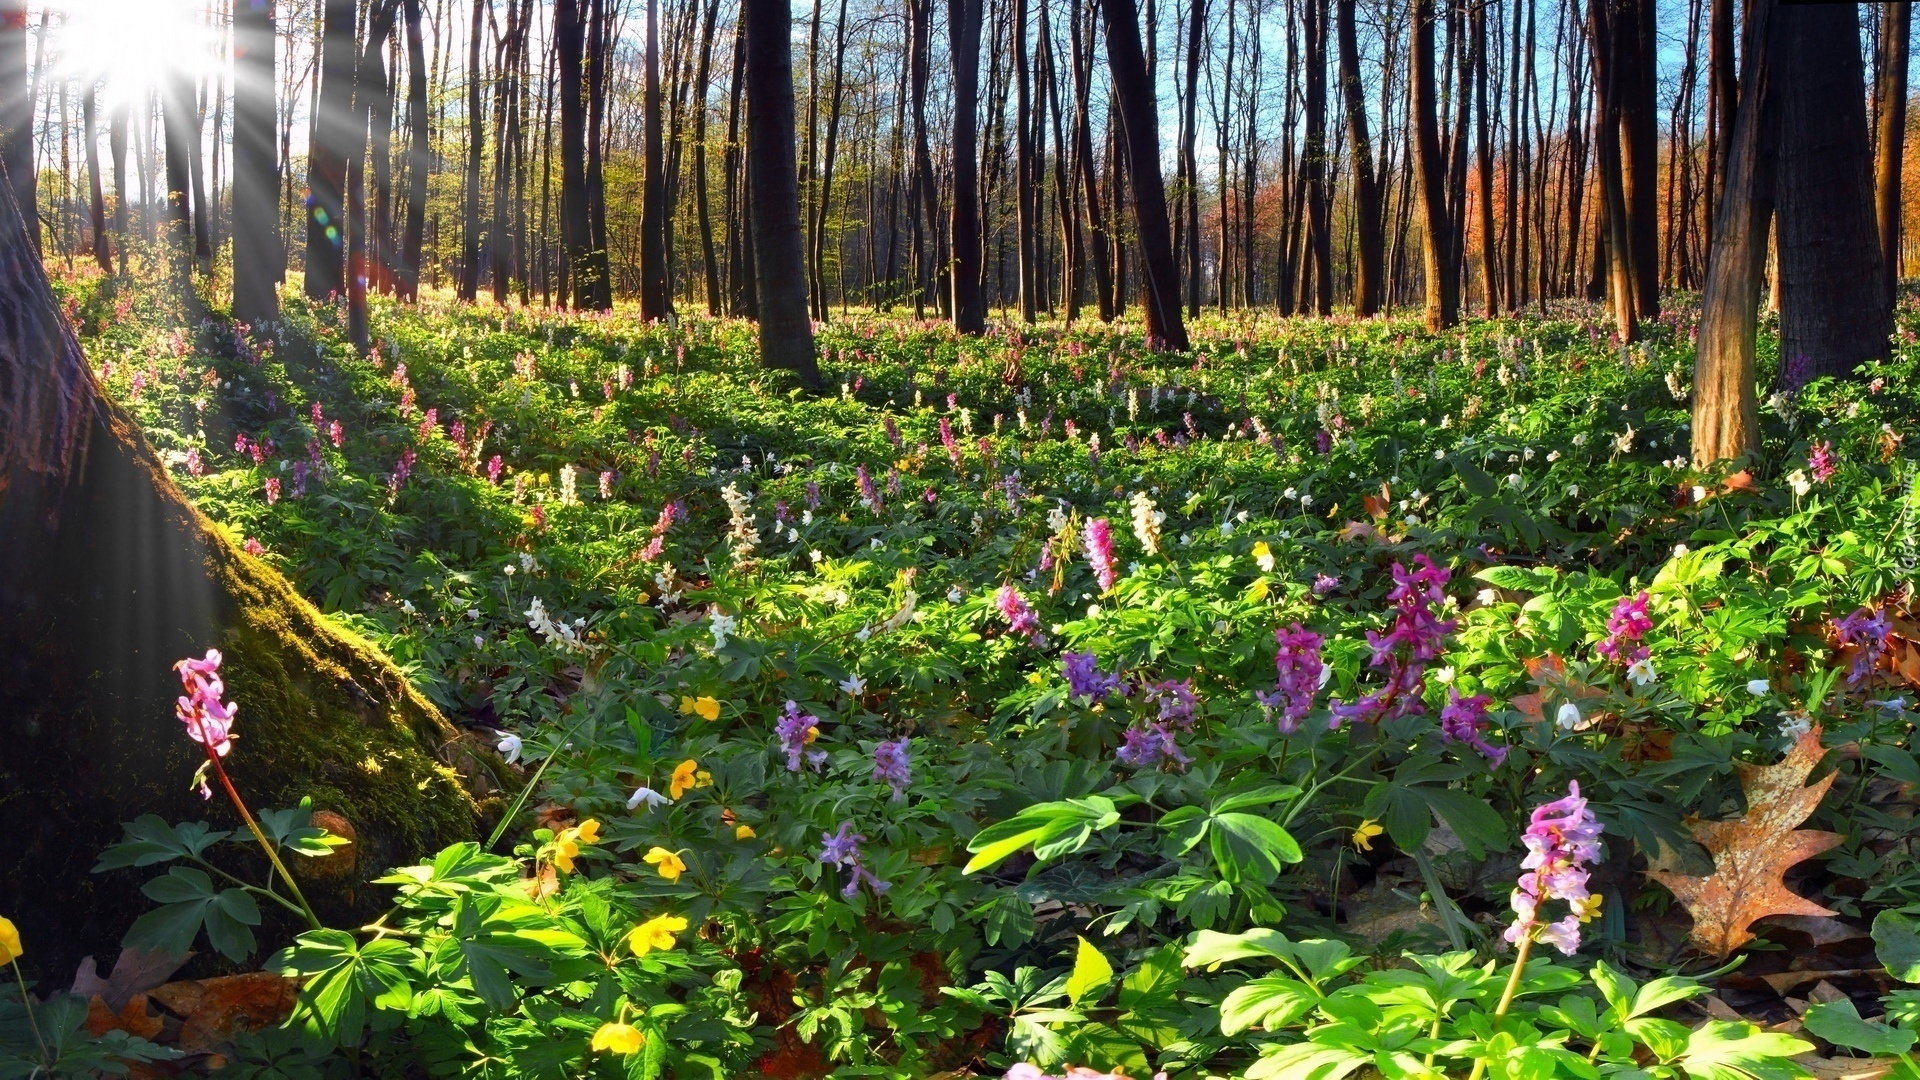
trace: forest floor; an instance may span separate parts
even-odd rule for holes
[[[1687,463],[1692,315],[1684,300],[1624,349],[1584,306],[1423,334],[1415,321],[1205,314],[1187,356],[1144,352],[1136,325],[999,323],[977,340],[895,313],[849,312],[817,330],[828,392],[814,396],[756,365],[752,324],[686,313],[672,328],[611,315],[375,301],[372,356],[355,356],[337,310],[290,299],[273,345],[191,325],[158,293],[79,277],[59,282],[104,389],[133,413],[195,503],[340,623],[378,643],[446,715],[540,774],[522,854],[553,877],[550,843],[595,820],[580,866],[640,917],[670,909],[696,927],[663,997],[699,1005],[700,1022],[659,1019],[672,1060],[779,1075],[921,1074],[1018,1062],[1233,1076],[1266,1053],[1219,1013],[1230,984],[1182,966],[1176,944],[1203,930],[1337,937],[1362,956],[1501,948],[1529,811],[1578,785],[1606,829],[1584,959],[1647,973],[1714,968],[1729,942],[1748,957],[1680,1007],[1798,1035],[1810,1004],[1851,1000],[1869,1017],[1909,971],[1875,962],[1874,915],[1920,902],[1907,686],[1920,686],[1906,593],[1920,552],[1914,492],[1914,310],[1903,307],[1895,357],[1858,378],[1763,402],[1764,460],[1706,475]],[[1716,881],[1697,819],[1745,821],[1736,849],[1778,848],[1801,820],[1756,833],[1741,764],[1772,765],[1812,734],[1840,776],[1808,825],[1841,838],[1815,861],[1783,860],[1773,881],[1830,912],[1780,919],[1791,903],[1713,901],[1667,880]],[[1089,989],[1090,947],[1119,992],[1102,1007]]]

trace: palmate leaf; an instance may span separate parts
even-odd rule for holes
[[[1115,800],[1094,794],[1083,798],[1044,803],[1028,807],[1009,819],[984,828],[969,841],[967,849],[975,855],[962,870],[968,874],[991,867],[1030,846],[1041,861],[1071,853],[1084,844],[1094,831],[1103,830],[1117,823],[1120,817]]]
[[[235,961],[245,960],[258,947],[252,928],[262,921],[256,900],[241,888],[218,889],[208,875],[197,868],[176,866],[166,875],[145,883],[141,892],[162,905],[137,919],[122,941],[126,947],[164,952],[176,958],[186,954],[203,928],[211,945],[221,954]]]
[[[1914,1031],[1862,1019],[1851,999],[1843,997],[1837,1000],[1809,1005],[1803,1019],[1806,1030],[1830,1043],[1874,1054],[1903,1054],[1912,1048],[1919,1037]]]
[[[150,866],[180,858],[197,858],[208,848],[232,835],[229,831],[216,831],[203,822],[170,823],[157,815],[147,814],[123,825],[123,841],[105,850],[92,870],[93,874],[128,867]]]
[[[346,931],[323,929],[303,933],[292,946],[271,957],[266,969],[304,981],[289,1024],[302,1028],[312,1045],[321,1049],[357,1044],[365,1027],[368,1008],[407,1010],[414,995],[408,974],[421,956],[413,944],[385,937],[362,944]]]
[[[1751,1023],[1735,1021],[1708,1021],[1692,1032],[1679,1063],[1693,1080],[1792,1080],[1809,1074],[1791,1058],[1815,1049],[1812,1044],[1784,1033],[1763,1031]]]

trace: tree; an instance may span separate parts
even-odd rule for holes
[[[103,273],[112,274],[114,269],[108,240],[103,187],[97,141],[96,120],[97,83],[90,83],[83,92],[83,125],[89,193],[89,211],[95,261]]]
[[[1353,294],[1354,314],[1365,317],[1377,314],[1381,300],[1384,251],[1382,204],[1379,179],[1374,168],[1360,69],[1355,13],[1356,0],[1335,0],[1339,58],[1339,76],[1350,141],[1350,161],[1353,174],[1353,211],[1356,239]]]
[[[1782,4],[1775,15],[1773,47],[1779,52],[1780,146],[1776,201],[1781,307],[1780,330],[1780,386],[1791,391],[1822,375],[1849,376],[1864,361],[1886,357],[1892,328],[1892,292],[1886,287],[1874,210],[1873,180],[1856,6],[1851,4],[1816,5]]]
[[[1620,50],[1614,44],[1615,33],[1632,29],[1616,27],[1608,6],[1610,0],[1589,0],[1588,11],[1590,50],[1596,99],[1596,162],[1603,201],[1603,215],[1599,241],[1608,285],[1606,292],[1614,307],[1616,330],[1622,342],[1632,342],[1638,337],[1637,318],[1640,294],[1633,268],[1635,249],[1632,241],[1622,151],[1622,100],[1626,92],[1627,75],[1617,62]]]
[[[278,317],[275,266],[284,262],[279,240],[276,188],[278,184],[275,138],[275,0],[237,0],[234,15],[233,295],[233,318],[259,328]]]
[[[949,28],[953,81],[954,116],[952,130],[953,188],[951,229],[954,266],[952,281],[951,317],[954,328],[963,334],[979,334],[985,331],[986,306],[980,289],[983,264],[979,210],[977,128],[979,58],[983,0],[949,0]]]
[[[1331,182],[1326,124],[1327,0],[1303,0],[1306,67],[1304,74],[1305,140],[1302,162],[1307,214],[1306,253],[1302,275],[1311,274],[1313,311],[1320,316],[1331,315],[1333,294],[1332,261]],[[1304,288],[1300,299],[1304,308],[1308,301]]]
[[[33,116],[35,95],[23,94],[19,90],[27,81],[26,36],[27,0],[0,0],[0,85],[8,89],[0,95],[0,167],[4,167],[14,202],[25,219],[28,233],[37,251],[40,237],[33,141]]]
[[[1878,123],[1875,172],[1876,194],[1876,217],[1881,243],[1882,261],[1889,298],[1896,297],[1901,271],[1902,209],[1901,205],[1911,17],[1909,0],[1899,0],[1886,6],[1880,41],[1879,81],[1874,98],[1878,106]]]
[[[257,805],[292,807],[303,797],[346,818],[357,834],[360,867],[374,874],[475,834],[476,808],[465,786],[492,768],[371,644],[320,615],[270,564],[245,554],[186,499],[132,418],[100,392],[77,338],[66,323],[10,190],[0,190],[0,538],[8,569],[0,581],[0,652],[11,660],[0,668],[0,791],[0,865],[34,870],[0,875],[0,904],[35,946],[25,959],[43,982],[70,976],[80,956],[118,949],[119,931],[151,906],[133,883],[89,874],[96,851],[72,837],[113,835],[121,823],[145,813],[230,827],[221,805],[203,803],[185,781],[205,759],[172,714],[180,685],[169,662],[218,648],[229,698],[240,705],[240,739],[226,766]],[[374,918],[383,901],[355,875],[312,899],[334,918]],[[1,106],[23,88],[0,87]]]
[[[184,287],[191,278],[195,243],[191,197],[192,160],[198,153],[197,126],[193,120],[193,89],[191,76],[176,70],[165,77],[162,88],[162,114],[165,150],[166,202],[165,246],[176,286]]]
[[[484,32],[483,17],[491,14],[491,0],[470,0],[472,18],[468,41],[467,94],[467,161],[464,185],[462,265],[457,288],[457,298],[468,303],[477,299],[480,277],[482,219],[481,196],[481,175],[484,157],[482,41]],[[558,27],[560,5],[556,4],[556,19]]]
[[[666,231],[668,215],[662,134],[661,93],[659,68],[658,0],[646,0],[644,162],[641,255],[641,318],[646,321],[664,320],[669,311],[668,285],[666,269]]]
[[[422,30],[421,0],[403,0],[406,23],[409,76],[408,109],[410,130],[408,199],[403,237],[397,272],[398,296],[405,302],[417,302],[425,226],[428,178],[432,163],[428,108],[428,75]]]
[[[1696,342],[1692,420],[1692,459],[1700,467],[1754,455],[1760,448],[1755,357],[1757,314],[1772,201],[1776,116],[1770,114],[1773,79],[1768,47],[1776,14],[1775,0],[1753,0],[1747,16],[1738,103],[1726,141],[1722,196],[1718,202]]]
[[[813,342],[796,169],[795,118],[791,48],[791,13],[786,0],[743,0],[741,16],[745,22],[748,199],[757,276],[761,356],[766,366],[794,371],[805,386],[816,390],[822,385]]]
[[[1145,282],[1144,300],[1147,347],[1178,352],[1188,351],[1189,345],[1180,310],[1177,272],[1163,178],[1161,174],[1157,108],[1140,37],[1138,16],[1132,0],[1101,0],[1105,17],[1108,58],[1123,128],[1128,171]]]
[[[1425,291],[1425,326],[1430,333],[1453,326],[1458,320],[1458,273],[1450,242],[1454,230],[1449,222],[1445,186],[1445,162],[1441,154],[1435,80],[1435,16],[1433,0],[1412,0],[1410,96],[1413,130],[1413,152],[1423,236]]]
[[[353,133],[352,105],[354,73],[358,58],[355,42],[356,0],[325,0],[321,38],[320,83],[309,158],[309,190],[306,202],[307,235],[305,292],[309,299],[324,301],[342,291],[346,275],[345,195],[348,162],[346,150]]]

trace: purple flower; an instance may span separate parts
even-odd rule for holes
[[[1297,621],[1288,629],[1275,629],[1277,682],[1273,692],[1255,692],[1262,704],[1279,712],[1276,722],[1281,733],[1292,733],[1309,713],[1318,690],[1327,678],[1328,671],[1321,658],[1322,636],[1305,629]]]
[[[841,890],[842,897],[850,898],[857,893],[862,882],[867,883],[876,896],[885,894],[890,888],[890,883],[879,879],[864,867],[859,845],[867,840],[864,835],[852,833],[852,822],[842,822],[835,834],[823,833],[820,860],[823,864],[834,866],[849,872],[848,880]]]
[[[1387,669],[1386,685],[1351,703],[1332,702],[1331,727],[1347,720],[1376,722],[1424,712],[1425,665],[1438,657],[1446,638],[1455,629],[1455,621],[1439,619],[1437,609],[1445,599],[1442,587],[1450,578],[1450,573],[1423,553],[1416,555],[1412,571],[1396,561],[1391,571],[1395,584],[1387,598],[1395,604],[1395,620],[1386,635],[1369,629],[1366,636],[1373,655],[1369,665]]]
[[[943,416],[938,419],[938,427],[941,440],[953,464],[957,469],[962,463],[962,453],[952,431],[951,421],[949,417]]]
[[[1338,580],[1324,573],[1319,573],[1316,577],[1311,587],[1312,593],[1317,597],[1324,597],[1338,589],[1339,584]]]
[[[1040,631],[1040,621],[1016,587],[1009,583],[1001,586],[996,595],[996,604],[999,612],[1007,620],[1012,633],[1026,637],[1036,646],[1044,645],[1044,638]]]
[[[189,739],[204,746],[211,755],[225,757],[231,752],[232,730],[238,708],[223,701],[224,685],[218,674],[223,655],[217,650],[209,649],[202,659],[185,658],[174,665],[181,678],[186,694],[176,700],[176,716],[185,726]],[[203,800],[211,797],[204,765],[196,777]]]
[[[1096,701],[1102,700],[1117,691],[1124,696],[1126,690],[1118,673],[1108,674],[1099,669],[1096,655],[1091,652],[1069,652],[1062,655],[1064,675],[1069,685],[1070,695]]]
[[[1145,700],[1158,706],[1158,722],[1163,725],[1177,725],[1184,730],[1191,730],[1198,700],[1190,679],[1164,681],[1148,686]]]
[[[909,738],[903,736],[897,740],[880,742],[875,748],[872,775],[873,780],[887,782],[893,789],[893,800],[898,801],[903,799],[910,782]]]
[[[1872,674],[1887,649],[1887,638],[1892,627],[1887,612],[1860,607],[1833,625],[1839,645],[1858,647],[1848,677],[1848,685],[1856,686]]]
[[[1611,661],[1630,665],[1646,657],[1649,651],[1645,646],[1639,645],[1640,640],[1652,627],[1652,621],[1648,612],[1649,594],[1643,590],[1633,597],[1623,597],[1616,604],[1606,623],[1608,636],[1597,648],[1597,652]]]
[[[801,712],[795,701],[787,700],[784,714],[777,723],[776,733],[787,756],[787,769],[792,772],[801,772],[804,762],[817,770],[827,757],[825,751],[810,751],[806,748],[818,738],[818,717]]]
[[[1168,724],[1155,722],[1142,727],[1131,727],[1123,735],[1124,742],[1117,752],[1117,759],[1128,766],[1139,768],[1153,767],[1164,761],[1172,761],[1183,766],[1192,760],[1181,752]]]
[[[1587,866],[1599,859],[1601,827],[1580,795],[1577,782],[1570,782],[1568,797],[1536,807],[1522,838],[1528,853],[1521,863],[1523,871],[1511,896],[1511,906],[1517,917],[1505,934],[1506,941],[1516,944],[1529,939],[1550,943],[1566,955],[1573,955],[1580,943],[1580,925],[1597,915],[1601,899],[1589,891]],[[1572,911],[1556,923],[1544,923],[1539,916],[1540,905],[1552,900],[1566,901]]]
[[[1450,690],[1448,703],[1441,712],[1441,733],[1444,742],[1464,742],[1483,755],[1489,762],[1489,767],[1497,767],[1503,762],[1508,752],[1508,747],[1494,745],[1487,742],[1483,734],[1488,727],[1487,714],[1491,699],[1485,695],[1461,696],[1457,690]]]
[[[866,466],[862,464],[857,467],[857,483],[863,504],[876,516],[884,512],[884,504],[877,488]]]
[[[1829,441],[1821,440],[1811,444],[1808,456],[1808,471],[1814,481],[1824,483],[1831,479],[1836,472],[1837,464]]]

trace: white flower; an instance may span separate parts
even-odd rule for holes
[[[1623,453],[1632,452],[1636,431],[1629,425],[1625,432],[1617,436],[1613,439],[1616,452]]]
[[[494,733],[500,737],[495,748],[505,756],[505,761],[509,764],[514,764],[519,761],[523,748],[523,741],[518,735],[503,731],[498,731]]]
[[[477,634],[473,636],[473,643],[475,648],[479,649],[484,647],[485,640],[482,635]]]
[[[643,785],[636,789],[627,801],[626,805],[629,810],[635,810],[643,806],[648,810],[670,803],[671,799],[647,786]]]
[[[537,568],[537,562],[530,553],[523,552],[519,554],[519,560],[522,571],[528,573],[533,573]]]
[[[871,626],[869,625],[861,628],[855,635],[856,639],[861,642],[865,642],[871,638],[873,632]]]
[[[1517,489],[1521,488],[1524,483],[1523,477],[1517,473],[1513,473],[1508,476],[1507,480],[1510,487]]]
[[[851,696],[857,697],[865,692],[867,682],[859,675],[853,674],[838,684],[840,690]]]
[[[1456,676],[1456,669],[1449,664],[1435,670],[1434,673],[1435,680],[1444,685],[1453,683]]]
[[[1804,711],[1797,710],[1783,715],[1779,731],[1781,736],[1790,740],[1796,740],[1810,731],[1812,726],[1810,716]]]
[[[1790,487],[1796,496],[1804,496],[1808,494],[1812,485],[1811,480],[1804,470],[1796,469],[1787,474],[1786,479]]]
[[[1754,696],[1759,697],[1767,695],[1770,691],[1770,682],[1766,679],[1753,679],[1746,683],[1746,690]]]
[[[1582,719],[1579,709],[1572,701],[1563,704],[1558,711],[1556,717],[1556,723],[1559,728],[1570,731],[1575,729],[1580,723]]]
[[[1491,587],[1480,589],[1476,595],[1477,601],[1484,606],[1490,606],[1496,603],[1498,599],[1497,592]]]
[[[1318,688],[1324,688],[1330,680],[1332,670],[1330,666],[1322,664],[1319,674],[1317,684]]]
[[[511,563],[503,565],[503,573],[509,577],[513,576],[517,571],[517,567]]]
[[[400,606],[402,610],[408,614],[416,614],[416,609],[410,600],[402,600]]]
[[[736,618],[723,614],[716,608],[710,614],[710,632],[714,642],[713,647],[716,652],[725,648],[728,639],[737,629],[738,623]]]
[[[947,600],[951,603],[959,604],[964,598],[965,594],[962,588],[957,585],[953,585],[947,592]]]
[[[1644,687],[1653,683],[1656,678],[1656,673],[1650,658],[1644,657],[1630,665],[1627,671],[1627,677],[1635,685]]]
[[[1130,512],[1134,535],[1149,553],[1159,553],[1161,528],[1165,520],[1165,513],[1158,510],[1152,498],[1144,492],[1135,492],[1130,500]]]
[[[543,637],[547,643],[564,652],[587,652],[589,647],[579,637],[573,625],[552,620],[541,599],[534,596],[525,614],[529,628]]]

